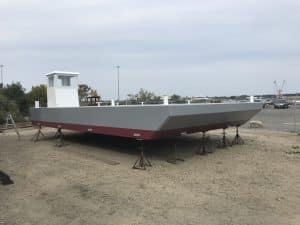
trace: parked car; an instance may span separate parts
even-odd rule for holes
[[[269,99],[265,100],[263,102],[263,108],[271,108],[273,105],[273,101]]]
[[[290,104],[285,100],[281,99],[280,99],[273,101],[274,110],[275,109],[288,109]]]

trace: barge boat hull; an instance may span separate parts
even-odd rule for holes
[[[36,108],[30,108],[31,120],[34,125],[65,129],[70,130],[116,136],[145,140],[159,139],[174,136],[178,136],[184,133],[193,133],[225,128],[232,126],[241,126],[249,120],[262,109],[262,103],[220,103],[216,104],[175,104],[169,105],[117,106],[84,107]]]

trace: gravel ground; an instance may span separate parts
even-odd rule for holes
[[[76,224],[130,225],[135,224],[167,224],[244,225],[248,224],[255,225],[300,225],[300,156],[299,151],[300,137],[295,134],[257,130],[242,129],[241,133],[246,142],[245,145],[213,150],[212,154],[202,156],[194,154],[199,147],[200,134],[147,144],[147,155],[154,165],[145,171],[133,170],[131,166],[137,158],[137,143],[119,138],[109,138],[97,135],[82,135],[74,133],[66,133],[66,146],[59,148],[55,147],[54,130],[45,130],[47,138],[35,144],[29,141],[34,131],[26,129],[21,131],[23,139],[19,142],[14,134],[0,134],[0,169],[9,174],[14,181],[14,185],[4,186],[0,185],[0,224],[8,225],[19,224],[25,225]],[[177,156],[186,160],[175,165],[165,162],[171,156],[173,143],[177,143]],[[212,147],[221,137],[221,131],[210,132]],[[228,136],[233,137],[232,129]]]

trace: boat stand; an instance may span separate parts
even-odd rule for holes
[[[133,166],[132,169],[146,170],[146,167],[152,167],[152,165],[148,159],[146,157],[144,153],[144,147],[143,142],[144,141],[140,140],[141,145],[140,148],[140,154],[137,160]]]
[[[5,128],[6,130],[10,128],[13,128],[18,136],[18,140],[20,141],[21,137],[15,122],[11,113],[8,113],[6,119],[6,123]]]
[[[40,124],[38,127],[38,130],[34,135],[31,140],[34,142],[36,142],[40,140],[40,136],[46,137],[45,136],[42,131],[42,127]]]
[[[175,150],[171,153],[173,153],[173,157],[168,159],[167,162],[173,164],[177,164],[177,162],[184,162],[185,160],[181,158],[178,157],[177,150],[177,145],[175,142],[174,146],[173,150]]]
[[[55,146],[58,147],[62,147],[64,144],[63,138],[64,136],[62,132],[62,128],[58,128],[56,133],[55,136],[56,140],[57,138],[57,142]]]
[[[232,142],[233,146],[234,144],[241,145],[245,144],[244,140],[242,138],[239,134],[239,126],[236,126],[236,135],[233,140]]]
[[[226,148],[231,145],[230,144],[230,143],[227,137],[226,136],[226,129],[228,128],[223,128],[223,131],[222,136],[223,134],[220,145],[218,146],[221,148]]]
[[[206,131],[202,132],[202,138],[201,145],[196,153],[196,154],[201,155],[206,155],[208,153],[206,147],[207,147],[206,145],[208,141],[206,136],[206,132],[204,132]]]

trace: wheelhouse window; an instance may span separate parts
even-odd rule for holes
[[[61,76],[57,77],[61,80],[61,86],[67,87],[65,86],[71,86],[71,77]]]

